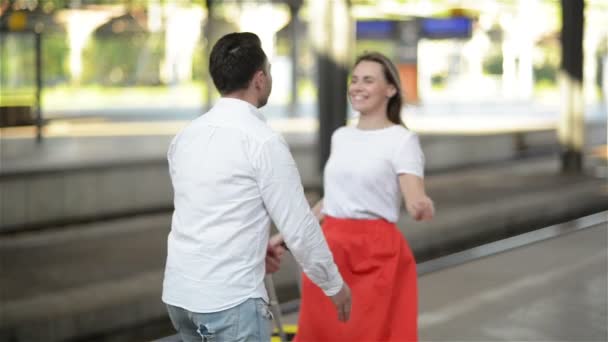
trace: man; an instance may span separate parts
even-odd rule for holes
[[[269,64],[258,37],[252,33],[231,33],[221,38],[212,49],[209,68],[214,84],[222,96],[209,112],[198,118],[176,135],[171,143],[168,153],[169,168],[174,191],[174,211],[171,231],[168,238],[168,252],[162,296],[174,326],[184,341],[252,341],[270,341],[272,315],[267,306],[268,298],[263,282],[265,263],[274,270],[280,250],[278,237],[269,243],[269,227],[271,219],[280,231],[287,246],[310,279],[318,285],[336,306],[340,319],[347,320],[350,312],[350,291],[340,275],[317,222],[305,198],[296,165],[283,138],[270,129],[258,108],[266,105],[272,86]]]

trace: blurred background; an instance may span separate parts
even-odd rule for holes
[[[58,340],[154,340],[174,334],[159,298],[173,198],[165,157],[169,140],[191,120],[204,113],[218,98],[207,70],[209,50],[221,35],[239,30],[258,33],[272,65],[273,93],[263,111],[272,127],[282,133],[290,145],[311,204],[322,196],[322,169],[329,152],[329,136],[338,127],[358,120],[346,98],[348,72],[357,55],[368,50],[382,51],[397,64],[407,99],[401,114],[408,128],[418,133],[427,159],[427,187],[437,206],[437,217],[432,223],[414,223],[404,213],[399,223],[419,261],[422,281],[438,270],[431,262],[486,245],[569,222],[580,230],[582,218],[594,229],[595,252],[607,254],[606,211],[608,207],[607,163],[608,57],[608,2],[601,0],[34,0],[0,0],[0,341]],[[421,291],[421,338],[429,340],[607,340],[606,258],[599,258],[567,275],[585,288],[565,289],[562,298],[582,297],[541,309],[540,318],[500,307],[509,301],[535,302],[520,293],[479,307],[476,322],[433,320],[433,312],[453,312],[432,301],[436,293]],[[274,280],[282,310],[292,321],[298,304],[297,267],[289,257]],[[565,318],[550,313],[577,306],[591,317],[573,314],[586,329],[557,329]],[[512,276],[527,280],[547,270],[545,266]],[[482,328],[487,327],[528,327],[507,334]],[[493,278],[486,272],[480,272],[475,282]],[[556,250],[543,250],[539,255],[555,255]],[[470,294],[471,303],[480,303],[475,294]]]
[[[57,120],[76,119],[126,121],[189,120],[201,114],[218,96],[213,87],[208,87],[207,54],[214,41],[227,32],[250,30],[260,35],[273,65],[275,85],[269,106],[265,110],[271,120],[291,116],[313,118],[318,116],[316,104],[319,93],[315,83],[317,72],[314,29],[325,24],[315,22],[315,5],[301,0],[271,1],[84,0],[36,0],[4,1],[2,5],[2,62],[1,67],[2,107],[36,106],[36,86],[42,87],[40,102],[44,124]],[[367,50],[378,50],[390,56],[403,68],[410,104],[417,105],[405,110],[415,113],[449,114],[463,107],[466,112],[480,104],[490,107],[509,106],[499,111],[519,114],[525,104],[540,118],[559,112],[560,98],[558,79],[561,57],[560,33],[562,26],[560,1],[437,1],[361,0],[350,2],[348,13],[333,13],[329,16],[343,17],[345,32],[335,32],[348,40],[346,62],[351,62],[358,53]],[[607,48],[605,24],[608,14],[605,2],[590,0],[585,7],[583,78],[586,115],[591,118],[602,119],[603,71]],[[41,59],[38,85],[36,57],[39,53]],[[295,103],[296,107],[286,111],[285,106]]]

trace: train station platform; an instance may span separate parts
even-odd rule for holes
[[[105,122],[85,122],[58,122],[48,126],[45,139],[39,145],[32,139],[33,129],[28,127],[2,130],[0,177],[0,280],[0,340],[15,341],[49,340],[101,341],[111,337],[126,340],[149,340],[174,333],[159,297],[171,211],[171,191],[166,168],[165,151],[170,138],[184,122],[123,123]],[[504,126],[502,131],[469,131],[419,132],[428,163],[427,188],[437,207],[437,217],[430,223],[414,223],[403,214],[398,224],[412,247],[419,264],[478,246],[551,225],[608,210],[608,189],[605,178],[598,177],[591,163],[582,174],[561,174],[554,127],[541,127],[521,130]],[[273,126],[287,137],[311,202],[317,200],[320,184],[316,164],[315,125],[305,119],[301,121],[273,121]],[[293,260],[287,258],[274,280],[281,302],[292,302],[298,295]],[[589,126],[588,147],[605,143],[606,122],[591,122]]]
[[[12,341],[55,340],[102,340],[108,336],[126,336],[131,340],[147,340],[173,334],[160,298],[162,272],[166,255],[166,241],[171,213],[167,211],[84,224],[75,224],[52,229],[0,235],[0,277],[2,281],[0,321],[0,339]],[[403,216],[399,224],[420,263],[432,260],[480,245],[583,216],[608,210],[608,191],[605,180],[587,175],[561,175],[557,160],[553,158],[520,160],[427,176],[428,191],[437,204],[437,217],[429,223],[415,223]],[[298,294],[293,261],[286,257],[282,270],[273,276],[280,302],[296,300]]]
[[[420,279],[420,300],[421,308],[419,320],[421,340],[432,341],[608,341],[608,286],[608,213],[604,212],[596,215],[545,228],[537,231],[476,248],[435,262],[449,264],[438,271],[425,273]],[[458,258],[463,262],[450,267],[449,262]]]
[[[476,247],[433,260],[418,264],[419,280],[419,341],[608,341],[608,336],[608,231],[608,211],[596,214]],[[297,311],[280,317],[288,341],[297,330]],[[158,340],[163,342],[178,341],[176,334]],[[273,342],[281,342],[276,327]]]

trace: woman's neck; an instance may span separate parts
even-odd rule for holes
[[[377,115],[368,114],[364,114],[360,115],[357,126],[358,129],[365,130],[374,130],[386,128],[395,125],[395,124],[388,119],[386,115],[382,113]]]

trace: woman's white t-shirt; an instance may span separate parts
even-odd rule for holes
[[[323,213],[338,218],[371,219],[383,218],[391,222],[397,222],[399,216],[402,199],[398,178],[399,174],[412,174],[422,178],[424,174],[424,157],[417,135],[401,125],[395,125],[387,128],[375,130],[362,130],[355,127],[342,127],[334,132],[331,142],[331,152],[324,173],[324,190]]]

